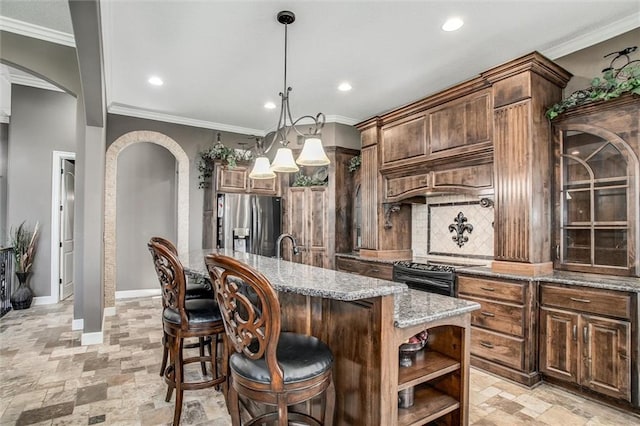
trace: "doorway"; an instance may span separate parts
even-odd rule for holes
[[[56,302],[67,299],[73,295],[74,289],[74,241],[75,197],[75,153],[68,152],[54,151],[53,156],[52,203],[51,264],[52,294]]]

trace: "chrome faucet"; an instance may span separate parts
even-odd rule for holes
[[[298,248],[297,243],[294,236],[293,235],[288,233],[284,233],[279,236],[276,241],[276,258],[279,259],[281,258],[281,245],[282,241],[286,238],[290,239],[293,245],[293,255],[297,255],[300,253],[300,249]]]

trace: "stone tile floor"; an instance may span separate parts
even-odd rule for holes
[[[35,306],[25,311],[12,311],[0,319],[0,425],[165,425],[171,423],[174,402],[164,402],[166,386],[159,373],[161,354],[160,298],[117,300],[117,315],[104,320],[104,344],[80,346],[80,331],[71,331],[72,302],[68,301],[55,305]],[[640,417],[597,403],[546,384],[530,390],[472,368],[470,391],[470,425],[560,425],[564,426],[597,425],[640,425]],[[182,418],[182,425],[231,425],[221,394],[211,389],[186,392]]]

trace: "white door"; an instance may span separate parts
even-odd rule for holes
[[[75,195],[74,191],[75,181],[75,165],[73,160],[64,159],[62,162],[61,172],[62,172],[61,180],[60,231],[60,277],[59,281],[60,285],[60,300],[64,300],[73,294],[74,237],[74,199]]]

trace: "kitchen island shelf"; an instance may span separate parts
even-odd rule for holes
[[[421,386],[415,389],[414,402],[414,406],[407,408],[398,408],[398,426],[404,426],[423,425],[440,418],[460,408],[460,403],[457,399],[430,386]]]
[[[430,350],[427,347],[422,354],[416,355],[413,366],[400,368],[399,373],[399,380],[398,389],[399,391],[437,378],[460,369],[460,362],[456,360],[438,352]]]

